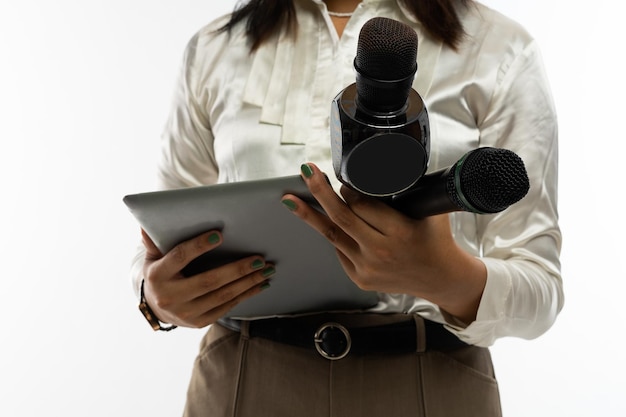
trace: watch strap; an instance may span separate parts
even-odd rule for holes
[[[147,303],[145,298],[144,289],[144,280],[142,280],[141,284],[139,309],[150,325],[154,331],[170,331],[176,328],[176,325],[163,326],[152,310]]]

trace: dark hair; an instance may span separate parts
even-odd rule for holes
[[[276,32],[282,29],[294,32],[297,24],[295,8],[292,0],[250,0],[234,10],[230,20],[221,30],[228,31],[240,21],[246,21],[246,33],[251,41],[251,49],[255,50]],[[472,0],[401,0],[419,21],[423,24],[430,35],[451,47],[456,48],[465,34],[457,12],[457,5],[467,6]]]

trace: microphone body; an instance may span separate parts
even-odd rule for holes
[[[354,65],[357,74],[356,81],[337,95],[331,106],[331,145],[333,168],[340,182],[364,194],[376,197],[388,197],[405,191],[414,186],[427,170],[430,150],[430,130],[427,110],[421,97],[411,87],[417,68],[417,36],[412,28],[400,22],[385,18],[373,18],[364,25],[360,33]]]
[[[341,182],[364,194],[377,197],[385,197],[405,191],[415,185],[425,172],[428,164],[430,145],[430,132],[427,112],[422,100],[416,91],[411,89],[404,111],[398,114],[375,117],[364,112],[357,103],[356,84],[352,84],[342,91],[332,103],[331,116],[331,138],[332,158],[335,174]]]
[[[527,193],[530,186],[528,176],[522,159],[510,150],[486,147],[476,149],[467,153],[452,166],[423,176],[415,187],[404,193],[392,196],[390,205],[410,217],[419,218],[457,211],[464,211],[480,214],[492,214],[502,211],[523,198]]]

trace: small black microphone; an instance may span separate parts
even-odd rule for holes
[[[526,168],[521,158],[512,151],[499,148],[484,147],[473,150],[467,153],[453,165],[431,174],[424,175],[413,189],[393,197],[390,205],[410,217],[419,218],[457,211],[465,211],[480,214],[490,214],[502,211],[523,198],[527,193],[530,187]]]
[[[416,91],[411,88],[417,68],[417,35],[411,27],[392,19],[377,17],[365,23],[360,32],[354,64],[356,72],[356,82],[339,93],[331,105],[331,144],[333,167],[336,175],[340,182],[364,194],[376,197],[387,197],[406,191],[416,184],[426,171],[430,152],[430,133],[428,115],[423,100]]]

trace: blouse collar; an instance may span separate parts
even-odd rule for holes
[[[282,126],[281,144],[304,144],[307,138],[302,138],[302,132],[307,131],[306,127],[311,125],[312,94],[292,93],[298,91],[306,91],[308,86],[313,82],[318,59],[319,41],[323,31],[328,30],[328,23],[317,14],[310,12],[310,5],[315,3],[323,14],[326,9],[322,0],[299,0],[294,2],[298,19],[298,35],[295,39],[283,31],[252,54],[252,65],[243,96],[244,102],[262,108],[260,122],[269,124]],[[421,25],[399,0],[363,0],[363,4],[378,3],[383,6],[387,3],[396,3],[405,19],[412,22],[421,40],[418,50],[418,73],[413,87],[424,97],[430,88],[436,62],[440,54],[442,43],[434,41],[426,34]]]

